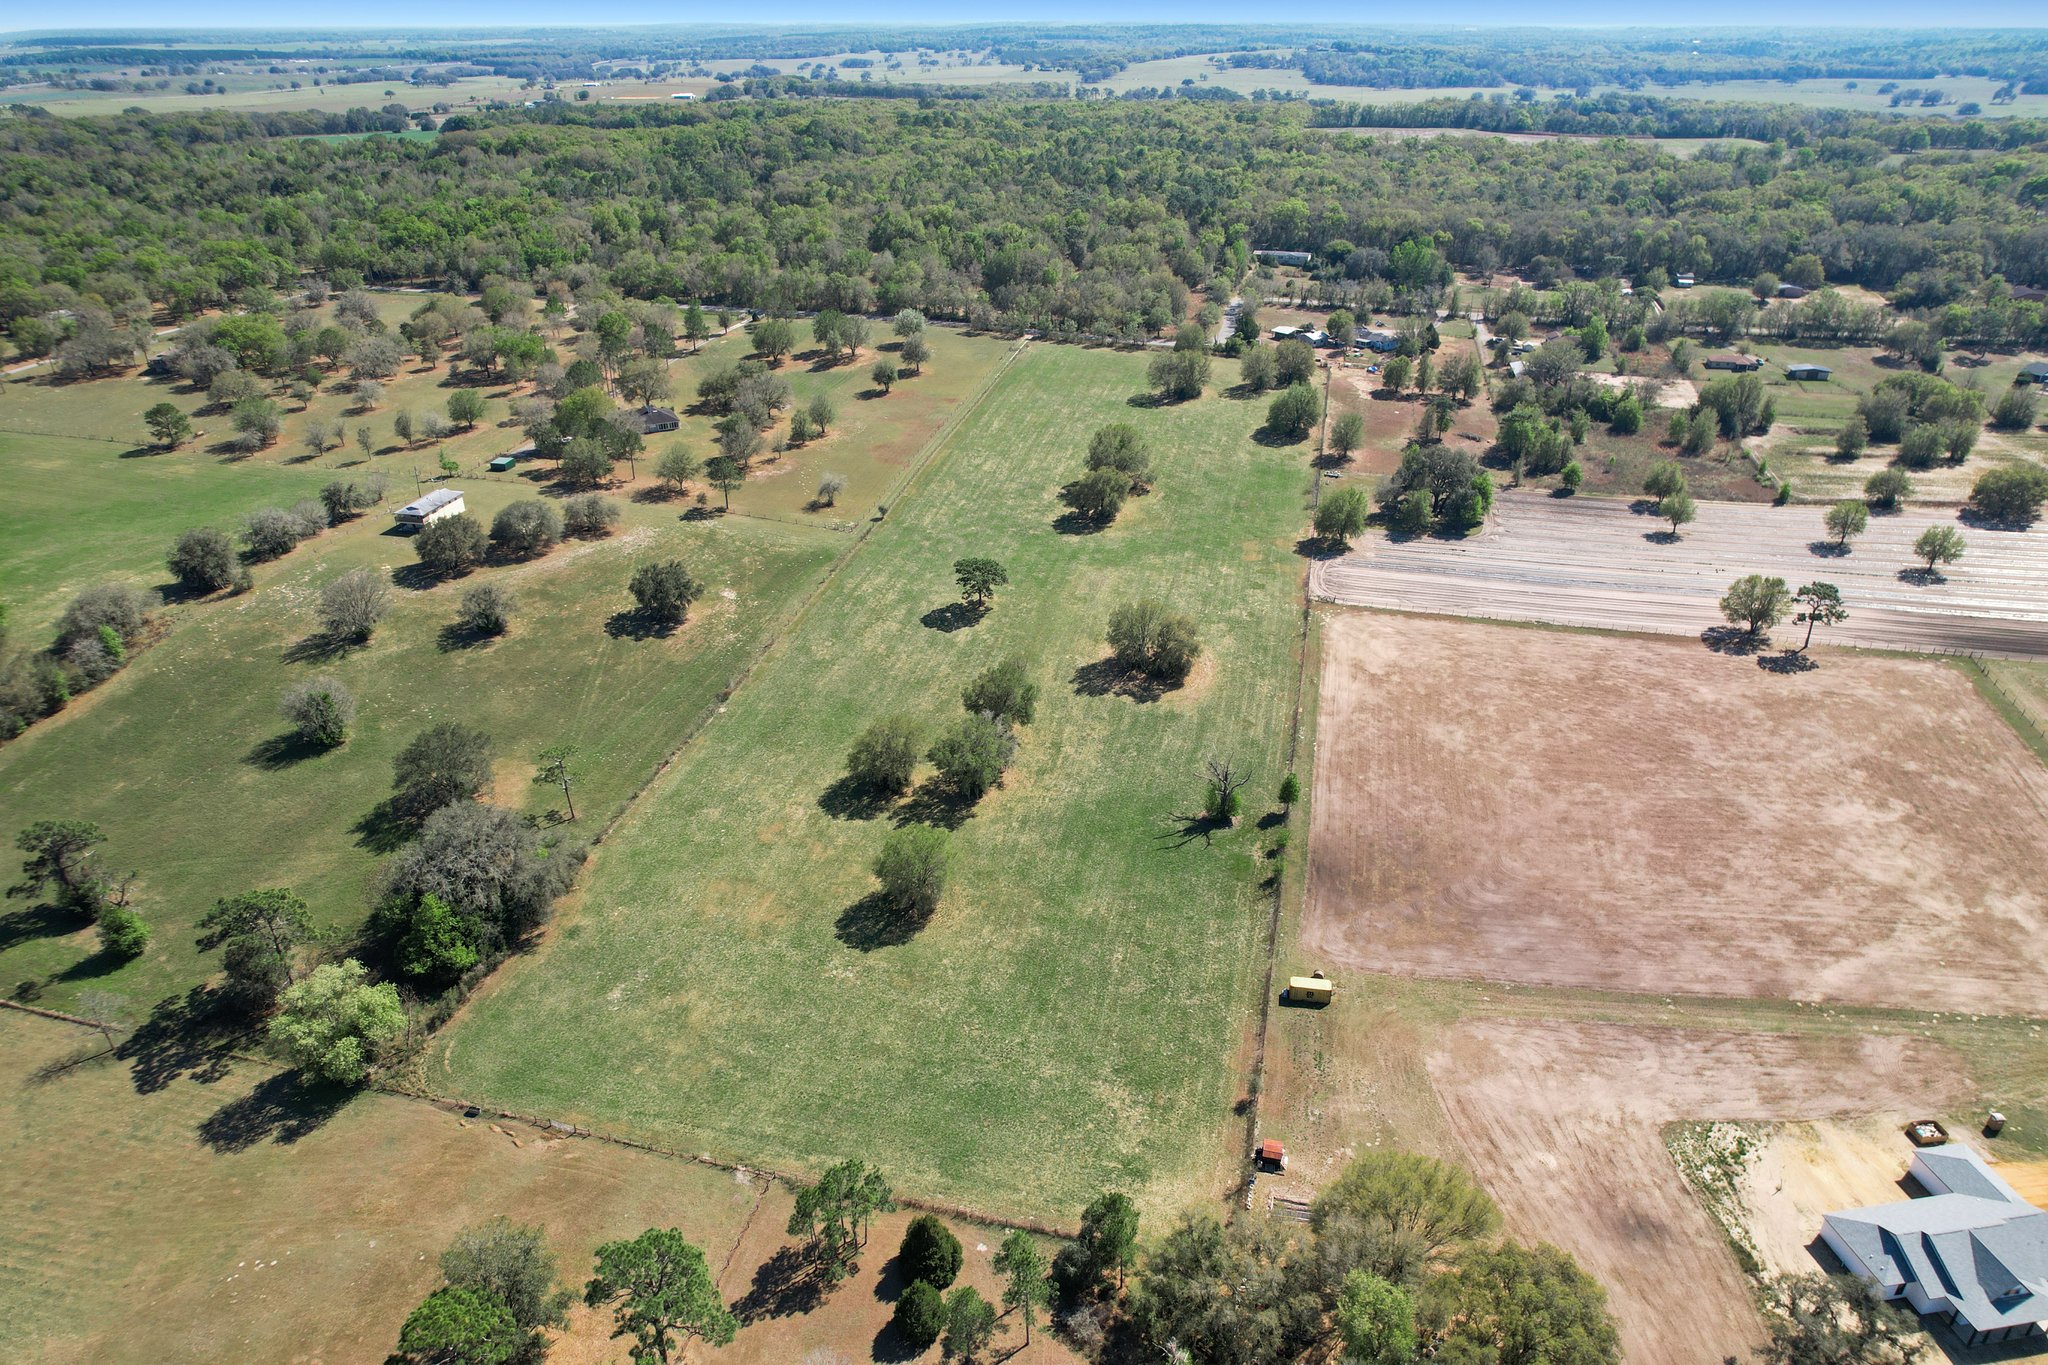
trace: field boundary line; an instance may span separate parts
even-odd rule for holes
[[[2044,765],[2048,765],[2048,738],[2029,709],[2006,689],[1977,654],[1951,656],[1951,660],[1971,681],[1976,691],[2010,728],[2018,739],[2040,759]]]

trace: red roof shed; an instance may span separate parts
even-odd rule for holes
[[[1284,1147],[1280,1141],[1269,1139],[1260,1143],[1258,1154],[1260,1160],[1277,1164],[1283,1161],[1285,1156]]]

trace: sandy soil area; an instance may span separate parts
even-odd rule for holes
[[[1814,671],[1784,677],[1680,641],[1611,638],[1383,613],[1331,613],[1326,617],[1304,948],[1339,967],[1573,987],[1842,1001],[1940,1009],[2037,1011],[2048,957],[2048,773],[1954,668],[1923,660],[1833,653]]]
[[[1607,1288],[1630,1365],[1695,1365],[1748,1356],[1764,1338],[1747,1283],[1721,1231],[1705,1211],[1663,1145],[1662,1125],[1682,1119],[1748,1120],[1810,1118],[1939,1103],[1928,1077],[1955,1077],[1955,1060],[1933,1044],[1895,1037],[1820,1038],[1550,1022],[1466,1022],[1445,1034],[1428,1060],[1430,1076],[1477,1173],[1500,1203],[1511,1233],[1560,1245]]]
[[[1472,538],[1391,540],[1376,532],[1360,539],[1350,553],[1312,566],[1312,591],[1324,600],[1394,609],[1689,635],[1724,626],[1717,603],[1735,577],[1752,572],[1781,576],[1794,587],[1816,578],[1839,585],[1851,616],[1819,637],[1822,641],[1898,649],[1970,652],[2018,658],[2048,658],[2048,524],[2026,531],[1976,529],[1945,509],[1913,509],[1874,518],[1847,555],[1826,544],[1822,508],[1700,501],[1697,520],[1672,541],[1668,526],[1626,500],[1503,491],[1485,532]],[[1957,527],[1966,541],[1965,555],[1934,578],[1922,578],[1910,546],[1923,529],[1938,522]],[[1780,645],[1797,645],[1804,631],[1788,622],[1776,631]]]
[[[1746,1171],[1740,1185],[1743,1222],[1751,1242],[1771,1274],[1799,1274],[1836,1266],[1815,1256],[1822,1219],[1830,1212],[1895,1201],[1922,1193],[1903,1182],[1913,1149],[1900,1130],[1910,1117],[1904,1111],[1857,1120],[1805,1122],[1783,1125],[1772,1132]]]

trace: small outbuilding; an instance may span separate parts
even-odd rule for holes
[[[1311,263],[1312,257],[1311,252],[1280,249],[1254,249],[1253,256],[1260,261],[1273,264],[1297,267],[1306,267]]]
[[[513,455],[507,454],[495,458],[490,461],[488,467],[493,472],[508,472],[514,468],[517,461]]]
[[[1776,296],[1782,299],[1795,300],[1805,298],[1810,291],[1806,287],[1795,284],[1781,283],[1776,292]]]
[[[1804,382],[1825,382],[1831,379],[1831,368],[1816,364],[1802,363],[1786,366],[1786,376],[1788,380]]]
[[[2015,378],[2015,383],[2024,385],[2037,383],[2048,384],[2048,362],[2032,361],[2021,366]]]
[[[462,514],[465,510],[464,495],[460,490],[441,487],[399,508],[393,513],[395,521],[402,526],[421,527],[446,518]]]
[[[1326,1005],[1331,1003],[1334,984],[1319,971],[1307,976],[1295,976],[1289,978],[1285,991],[1287,1003],[1295,1005]]]
[[[1696,277],[1690,273],[1679,273],[1673,280],[1674,287],[1680,289],[1689,289],[1694,287],[1696,283]]]
[[[1287,1158],[1284,1146],[1279,1140],[1267,1139],[1260,1142],[1254,1151],[1254,1163],[1259,1169],[1271,1172],[1285,1172],[1287,1164]]]

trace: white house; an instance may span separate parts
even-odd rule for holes
[[[1872,1282],[1887,1299],[1904,1298],[1917,1312],[1944,1320],[1968,1347],[2036,1336],[2048,1329],[2048,1213],[2028,1204],[1979,1153],[1964,1144],[1953,1143],[1916,1151],[1909,1169],[1927,1196],[1826,1215],[1820,1237],[1852,1273]]]
[[[394,513],[394,518],[401,526],[421,527],[445,518],[462,514],[465,509],[463,492],[454,489],[441,488],[426,494],[418,499],[399,508]]]

